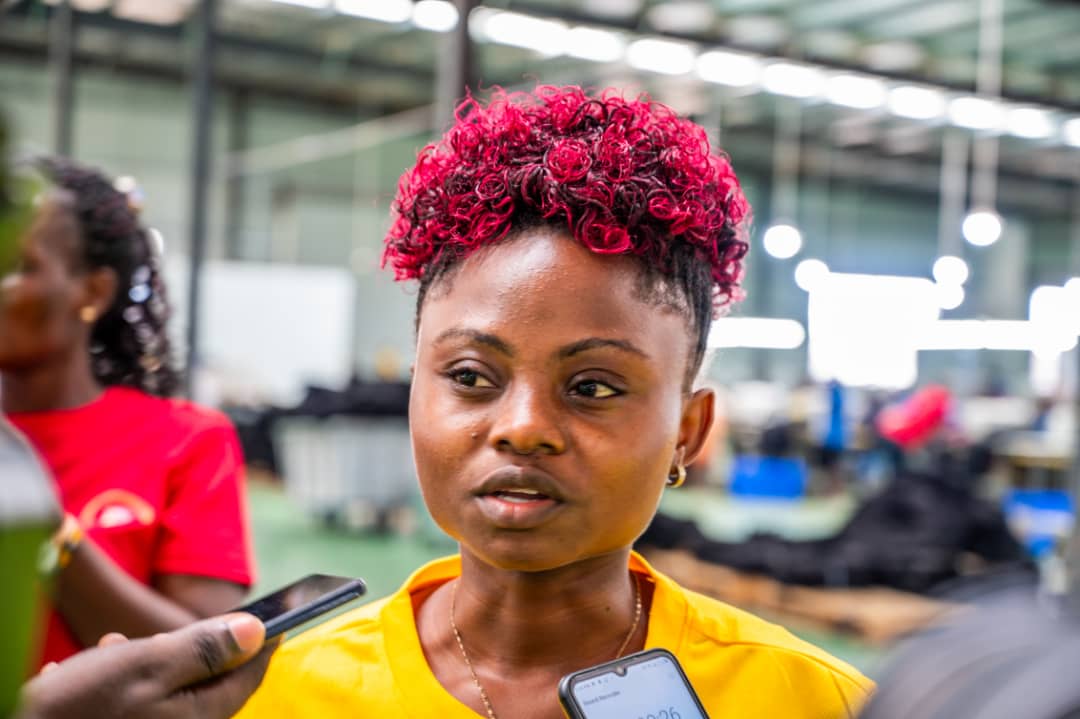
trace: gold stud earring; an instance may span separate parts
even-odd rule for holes
[[[88,305],[82,307],[79,312],[79,316],[82,322],[88,324],[92,324],[97,320],[98,314],[95,307]]]
[[[678,463],[669,473],[667,480],[667,486],[670,488],[676,488],[681,486],[685,483],[686,477],[686,468],[682,463]]]

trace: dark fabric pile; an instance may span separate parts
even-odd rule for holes
[[[909,473],[898,476],[860,507],[847,525],[832,537],[809,541],[791,541],[765,532],[736,543],[712,541],[693,523],[658,514],[637,544],[639,548],[686,549],[700,559],[750,573],[766,575],[785,583],[814,586],[884,586],[925,594],[938,585],[959,576],[960,557],[969,553],[984,561],[986,569],[1030,571],[1031,566],[1023,548],[1011,534],[998,507],[975,496],[966,482],[950,482],[934,475]]]
[[[344,389],[336,389],[310,385],[303,400],[294,407],[264,407],[260,408],[232,407],[224,409],[235,424],[247,463],[275,474],[280,472],[274,442],[274,426],[278,420],[287,417],[327,418],[337,416],[372,417],[407,417],[410,385],[404,382],[366,381],[358,377],[352,379]]]

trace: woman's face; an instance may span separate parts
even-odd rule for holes
[[[79,318],[79,309],[87,303],[85,283],[73,272],[73,256],[79,236],[76,221],[59,194],[46,196],[36,210],[31,224],[19,239],[19,262],[14,270],[0,279],[0,370],[11,371],[39,366],[76,345],[80,337],[84,343],[88,332]]]
[[[685,315],[642,298],[638,266],[630,257],[599,257],[557,231],[537,229],[468,258],[448,277],[432,287],[421,310],[410,414],[414,453],[424,499],[438,524],[472,553],[495,567],[536,572],[623,550],[645,529],[655,511],[672,463],[680,454],[692,460],[712,419],[712,394],[683,392],[691,339]]]

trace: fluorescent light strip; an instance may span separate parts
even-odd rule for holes
[[[573,57],[601,63],[614,62],[622,59],[626,50],[626,41],[620,33],[590,27],[578,26],[569,30],[566,41],[566,55]]]
[[[803,99],[818,98],[824,90],[829,102],[859,109],[874,109],[885,105],[891,114],[911,120],[933,121],[948,116],[953,125],[977,131],[1007,131],[1021,138],[1036,140],[1054,137],[1054,124],[1047,109],[1013,106],[1002,100],[970,96],[949,97],[942,88],[914,85],[887,86],[885,77],[840,73],[827,80],[825,67],[782,61],[765,64],[765,56],[716,50],[697,55],[694,46],[657,37],[641,37],[628,45],[621,34],[593,27],[568,28],[563,22],[515,12],[503,11],[481,5],[470,16],[471,33],[479,40],[528,48],[550,57],[564,54],[589,61],[608,63],[623,58],[631,67],[661,74],[681,75],[694,71],[703,81],[744,88],[760,83],[768,92]],[[458,20],[455,6],[445,0],[419,0],[415,5],[409,0],[335,0],[334,6],[341,13],[394,24],[411,20],[419,28],[443,32],[451,29]],[[1065,144],[1080,148],[1080,116],[1062,123],[1061,138]],[[268,0],[276,3],[316,9],[327,8],[331,0]]]
[[[946,101],[944,93],[937,89],[921,86],[905,85],[893,88],[889,93],[888,108],[894,115],[911,119],[928,121],[939,119],[946,113]]]
[[[833,75],[828,81],[826,92],[827,99],[832,103],[856,109],[870,110],[878,108],[886,104],[887,93],[885,83],[879,79],[863,75],[849,74]]]
[[[1000,102],[986,98],[971,96],[960,96],[949,102],[948,113],[951,122],[957,126],[979,131],[993,131],[1001,129],[1004,123],[1004,110]]]
[[[479,30],[480,36],[492,42],[533,50],[545,56],[552,57],[562,54],[566,48],[568,28],[564,22],[543,19],[515,12],[497,12],[483,16]]]
[[[760,59],[751,55],[721,51],[711,51],[703,53],[697,60],[696,67],[697,75],[704,81],[738,87],[744,87],[757,84],[760,80],[763,64]]]
[[[1018,137],[1035,140],[1047,139],[1053,136],[1055,128],[1050,115],[1047,111],[1033,107],[1017,107],[1010,110],[1007,117],[1007,128],[1010,133]]]
[[[1074,147],[1080,148],[1080,118],[1075,118],[1066,122],[1063,127],[1063,136],[1065,143]]]
[[[824,72],[818,67],[787,62],[775,62],[765,67],[762,76],[762,84],[765,89],[772,93],[803,99],[808,99],[818,96],[822,89],[824,81]]]
[[[937,351],[982,350],[1045,352],[1058,352],[1066,351],[1076,344],[1075,339],[1070,340],[1060,332],[1029,320],[938,320],[927,325],[917,338],[917,349]]]
[[[634,68],[667,75],[679,75],[691,72],[695,68],[696,54],[693,47],[685,43],[649,38],[643,38],[633,42],[627,47],[626,62]]]
[[[411,17],[413,12],[411,0],[335,0],[335,9],[344,14],[367,19],[390,23],[400,23],[408,21]]]
[[[435,32],[448,32],[456,27],[459,20],[459,13],[454,4],[445,0],[419,0],[412,8],[412,23],[419,28]]]
[[[801,346],[806,338],[806,332],[802,324],[795,320],[766,318],[728,318],[719,318],[713,322],[708,341],[709,348],[751,348],[774,349],[795,349]]]

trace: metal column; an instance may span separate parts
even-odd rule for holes
[[[242,233],[246,209],[247,175],[231,173],[227,178],[225,190],[225,256],[229,259],[240,259],[244,253]],[[231,95],[228,108],[228,136],[227,140],[230,156],[234,156],[248,149],[249,108],[250,104],[249,93],[245,90],[238,90]]]
[[[208,190],[211,177],[210,158],[211,148],[214,82],[216,0],[200,0],[193,24],[194,48],[192,83],[193,128],[191,153],[189,243],[190,263],[189,267],[186,384],[187,394],[191,394],[193,377],[199,363],[198,341],[201,277],[206,248]]]
[[[478,0],[453,0],[458,13],[458,23],[451,32],[447,33],[443,43],[441,60],[437,64],[435,113],[434,114],[434,128],[437,135],[442,133],[451,123],[455,107],[465,95],[467,89],[476,89],[477,75],[474,50],[468,27],[469,14],[478,6]]]
[[[61,156],[70,156],[72,152],[73,78],[73,60],[75,20],[70,0],[61,0],[54,9],[49,25],[49,57],[53,78],[52,151]]]

